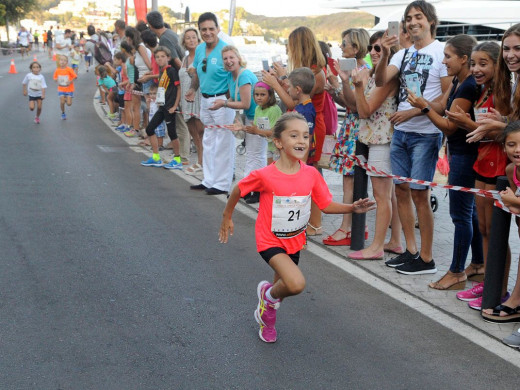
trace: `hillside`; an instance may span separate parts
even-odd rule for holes
[[[248,23],[252,23],[257,25],[264,31],[266,36],[272,36],[274,38],[282,37],[287,38],[291,31],[300,26],[310,27],[320,40],[329,41],[340,41],[341,32],[348,28],[357,27],[371,28],[374,24],[374,16],[363,12],[339,12],[334,14],[308,17],[269,17],[250,14],[246,12],[246,19]]]

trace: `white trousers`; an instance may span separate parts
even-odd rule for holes
[[[245,165],[244,176],[248,176],[251,171],[265,167],[267,164],[267,138],[258,135],[246,133],[245,137],[246,145],[246,161]],[[253,121],[246,118],[246,125],[252,125]]]
[[[214,188],[224,191],[230,191],[233,178],[235,159],[235,137],[229,129],[205,128],[203,139],[203,171],[204,177],[202,184],[208,188]],[[231,109],[223,107],[214,111],[208,110],[216,99],[226,100],[225,96],[209,98],[201,97],[201,108],[200,112],[201,120],[205,127],[215,125],[229,125],[233,123],[235,115],[235,111]]]

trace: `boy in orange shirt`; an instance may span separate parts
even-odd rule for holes
[[[73,69],[67,66],[68,60],[67,56],[61,55],[58,60],[58,68],[55,70],[53,78],[58,84],[58,95],[60,98],[60,107],[62,112],[61,117],[62,121],[66,119],[65,108],[65,102],[68,106],[72,106],[72,101],[74,89],[73,81],[77,76],[73,70]]]

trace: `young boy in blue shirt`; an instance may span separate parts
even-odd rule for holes
[[[287,92],[290,96],[297,104],[294,110],[302,115],[306,119],[309,129],[309,133],[310,145],[308,154],[306,156],[306,162],[314,155],[316,146],[314,131],[316,116],[316,112],[310,96],[310,94],[315,84],[315,78],[311,69],[303,67],[295,69],[291,72],[288,78],[289,87]]]

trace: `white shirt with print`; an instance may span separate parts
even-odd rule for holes
[[[28,96],[33,97],[42,97],[42,89],[46,89],[47,87],[44,76],[42,74],[36,75],[31,72],[26,75],[22,83],[23,85],[27,85]]]
[[[446,65],[442,64],[444,56],[443,50],[445,45],[435,39],[431,44],[417,51],[414,46],[410,47],[403,62],[403,57],[406,50],[402,49],[392,57],[389,66],[395,66],[400,70],[402,64],[403,70],[399,76],[400,83],[399,94],[399,102],[398,111],[405,111],[413,108],[407,101],[406,80],[405,76],[414,73],[418,74],[421,86],[421,92],[424,99],[431,101],[442,94],[441,83],[441,78],[446,77],[447,73]],[[395,129],[403,132],[430,133],[438,133],[439,131],[426,115],[419,115],[395,126]]]

